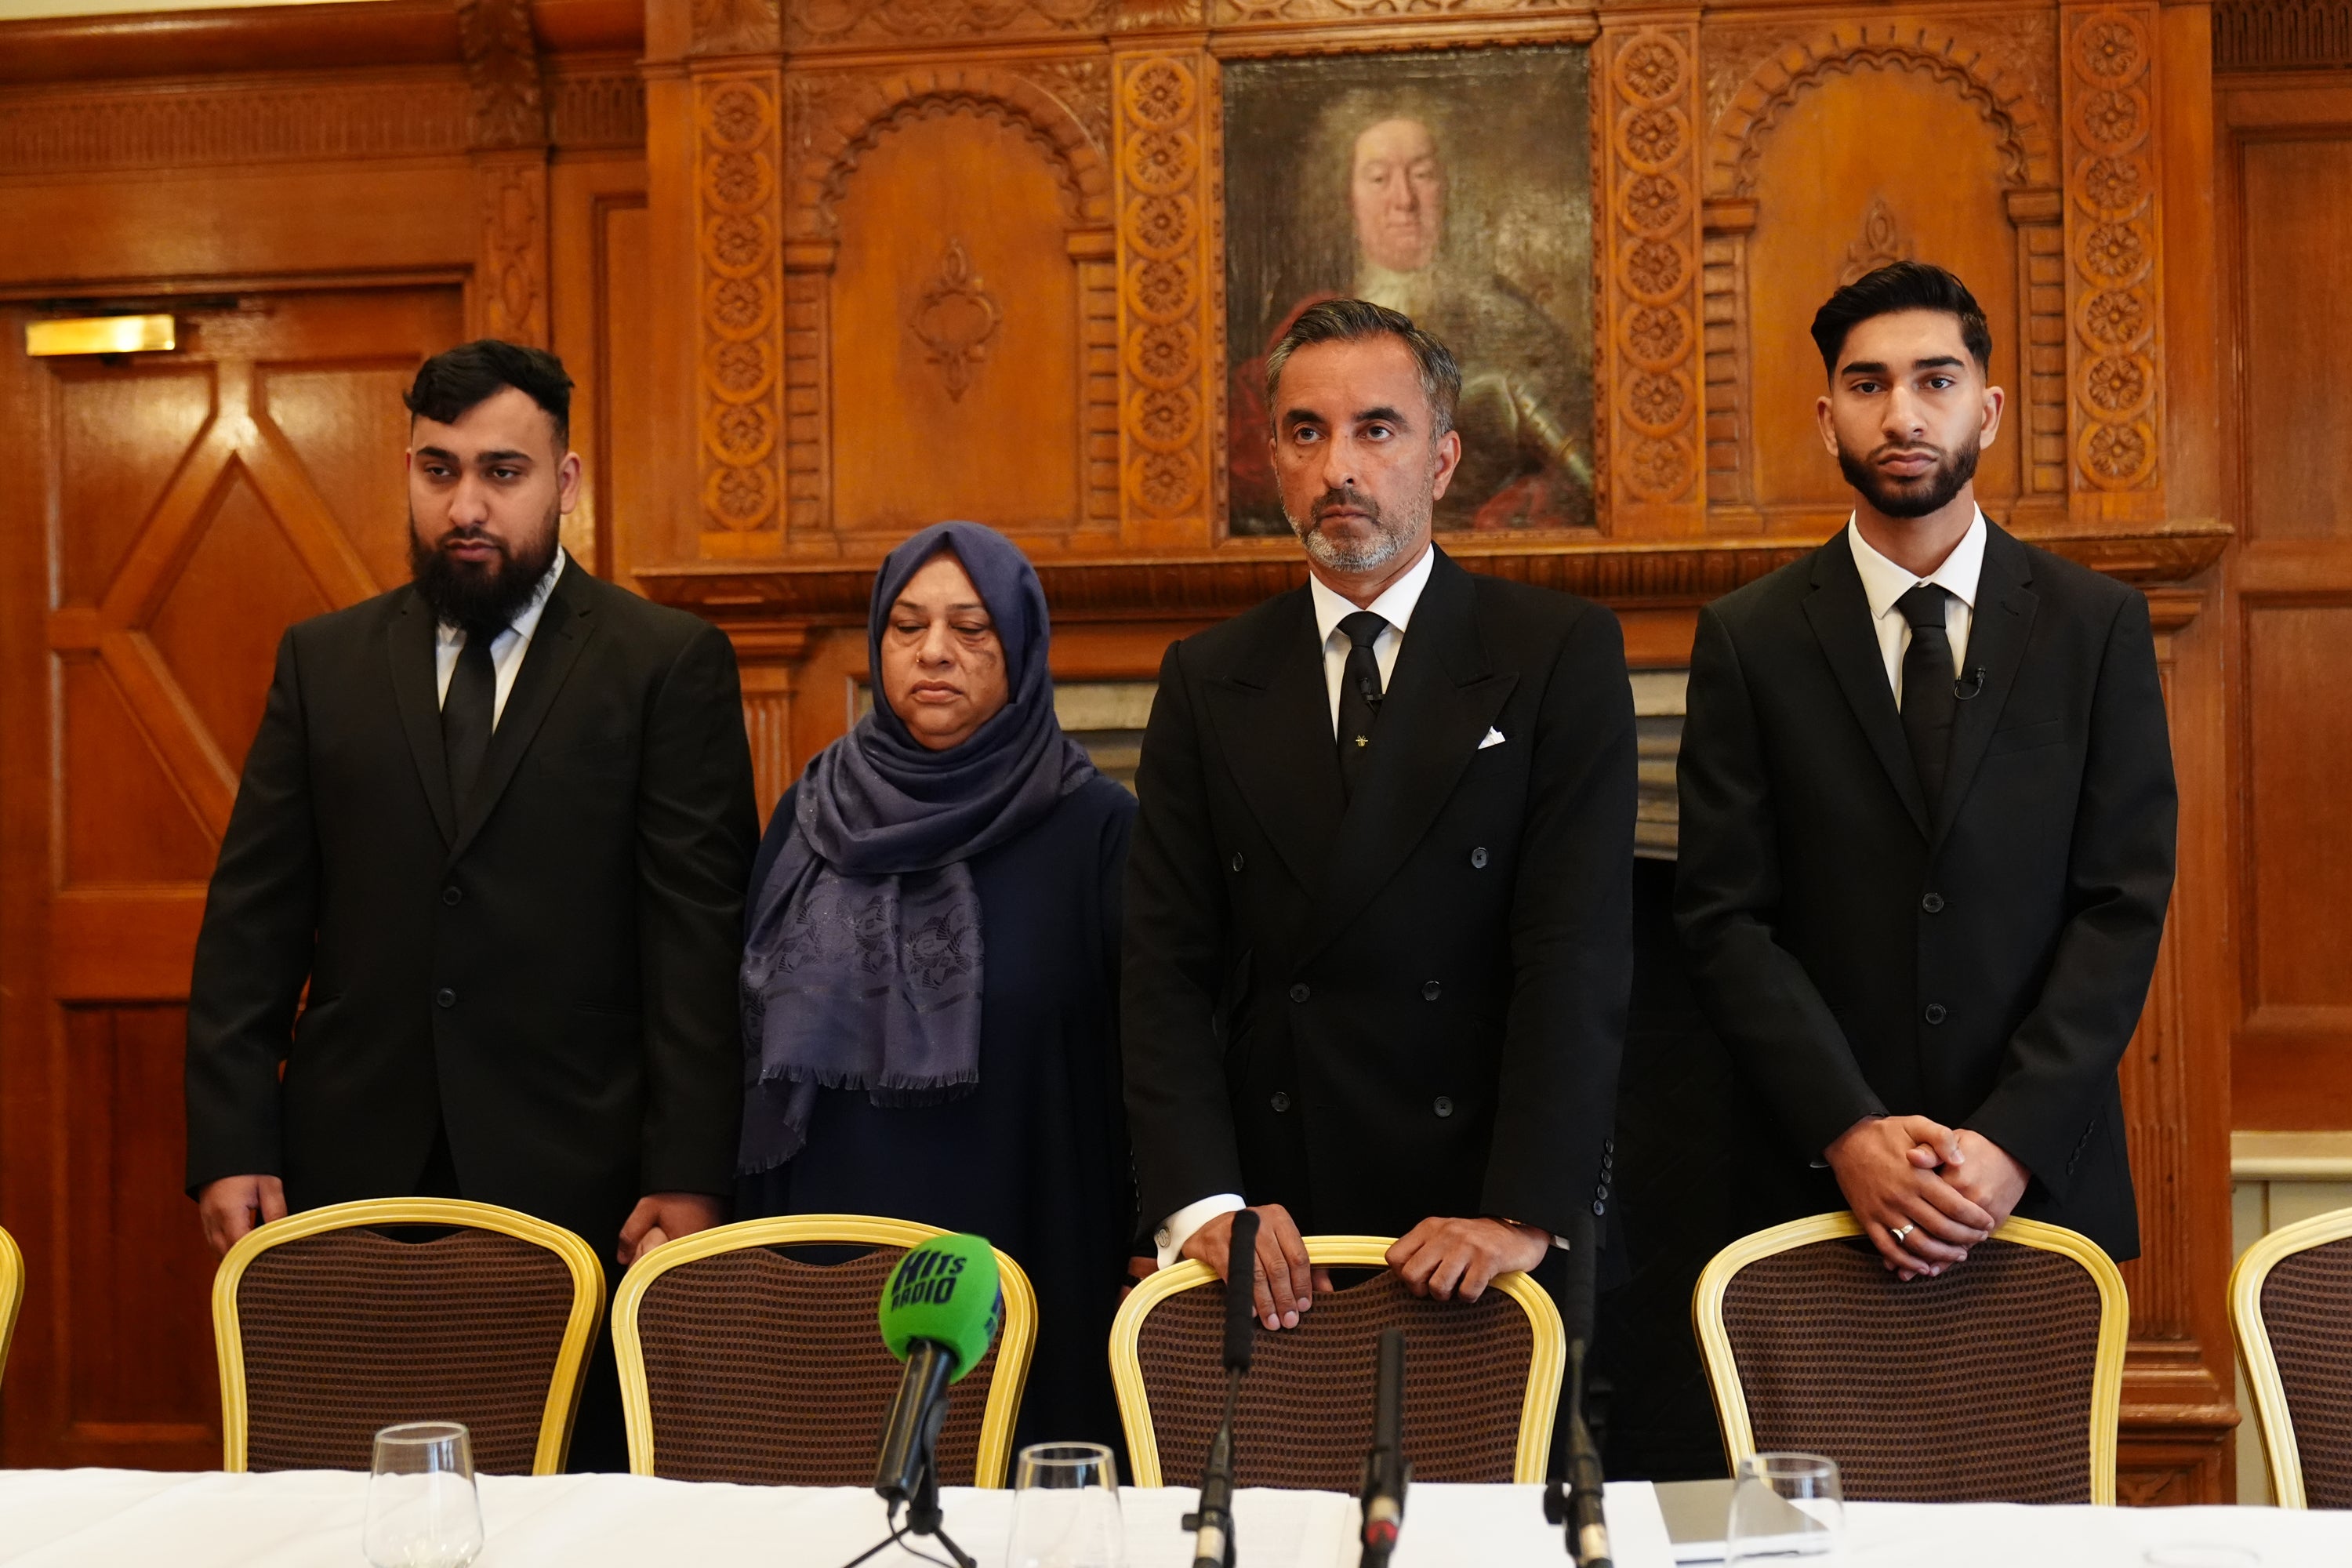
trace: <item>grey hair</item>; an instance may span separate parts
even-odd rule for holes
[[[1329,342],[1353,342],[1390,335],[1402,341],[1415,360],[1422,389],[1433,410],[1433,438],[1451,431],[1461,390],[1461,374],[1455,356],[1442,342],[1420,329],[1404,314],[1362,299],[1346,298],[1323,301],[1302,312],[1270,351],[1265,363],[1265,394],[1269,417],[1278,417],[1278,383],[1288,359],[1301,347]]]

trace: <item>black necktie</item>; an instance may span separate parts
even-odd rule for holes
[[[1378,636],[1390,626],[1383,616],[1370,611],[1356,611],[1342,618],[1338,626],[1351,643],[1341,677],[1337,736],[1339,764],[1343,784],[1350,794],[1365,762],[1370,736],[1383,694],[1381,675],[1372,647]]]
[[[468,630],[442,705],[442,726],[454,808],[462,815],[468,804],[488,752],[494,723],[496,677],[489,647],[494,636]]]
[[[1937,814],[1945,780],[1957,708],[1956,674],[1947,624],[1948,589],[1925,583],[1906,592],[1896,603],[1911,627],[1911,640],[1902,660],[1901,717],[1931,821]]]

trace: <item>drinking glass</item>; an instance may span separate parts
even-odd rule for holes
[[[1014,1503],[1006,1560],[1008,1568],[1120,1568],[1123,1559],[1123,1531],[1114,1456],[1106,1446],[1093,1443],[1034,1444],[1017,1455]]]
[[[459,1423],[418,1422],[390,1426],[376,1433],[362,1545],[367,1559],[377,1568],[465,1568],[483,1549],[484,1532],[471,1463],[468,1428]]]
[[[1826,1563],[1839,1559],[1843,1535],[1843,1514],[1838,1467],[1832,1459],[1798,1453],[1758,1453],[1741,1460],[1727,1520],[1726,1564],[1804,1560]]]

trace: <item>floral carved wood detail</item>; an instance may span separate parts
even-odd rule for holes
[[[1912,258],[1912,247],[1891,207],[1882,196],[1874,196],[1865,212],[1861,233],[1848,247],[1845,263],[1840,273],[1840,286],[1850,284],[1880,267]]]
[[[1110,20],[1111,0],[810,0],[786,8],[784,25],[787,46],[797,48],[843,44],[880,44],[945,39],[1046,35],[1101,35]]]
[[[1605,33],[1595,53],[1596,126],[1604,144],[1596,156],[1595,226],[1607,237],[1601,351],[1606,402],[1598,437],[1604,460],[1608,527],[1626,527],[1634,508],[1672,512],[1657,521],[1675,532],[1699,526],[1702,510],[1701,211],[1697,179],[1698,86],[1696,25],[1647,25],[1621,33]]]
[[[973,268],[964,242],[958,237],[948,241],[936,276],[923,288],[908,317],[908,331],[925,349],[927,361],[939,371],[942,385],[951,401],[960,401],[983,363],[1002,322],[1002,310]]]
[[[743,554],[773,548],[779,521],[783,342],[778,166],[781,137],[776,72],[755,70],[698,76],[694,82],[699,153],[694,206],[700,291],[700,350],[698,380],[698,465],[706,554]]]
[[[2158,190],[2154,163],[2156,95],[2153,5],[2069,7],[2061,16],[2066,58],[2065,131],[2069,166],[2064,216],[2070,321],[2068,353],[2074,416],[2074,447],[2081,511],[2161,516],[2158,461],[2161,376]]]
[[[1127,515],[1165,520],[1199,515],[1208,503],[1213,412],[1207,388],[1209,274],[1203,181],[1209,107],[1197,55],[1157,54],[1122,58],[1118,63],[1117,162],[1120,204],[1117,239],[1125,416],[1121,421],[1123,490]]]

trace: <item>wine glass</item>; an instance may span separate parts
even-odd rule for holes
[[[1123,1559],[1123,1531],[1114,1455],[1106,1446],[1093,1443],[1034,1444],[1017,1456],[1014,1504],[1006,1559],[1007,1568],[1120,1568]]]
[[[468,1428],[455,1422],[417,1422],[390,1426],[376,1433],[362,1546],[369,1562],[378,1568],[465,1568],[483,1549],[484,1531],[473,1474]]]
[[[1839,1469],[1833,1459],[1795,1453],[1757,1453],[1741,1459],[1727,1520],[1726,1565],[1804,1559],[1835,1562],[1843,1540],[1843,1517]]]

